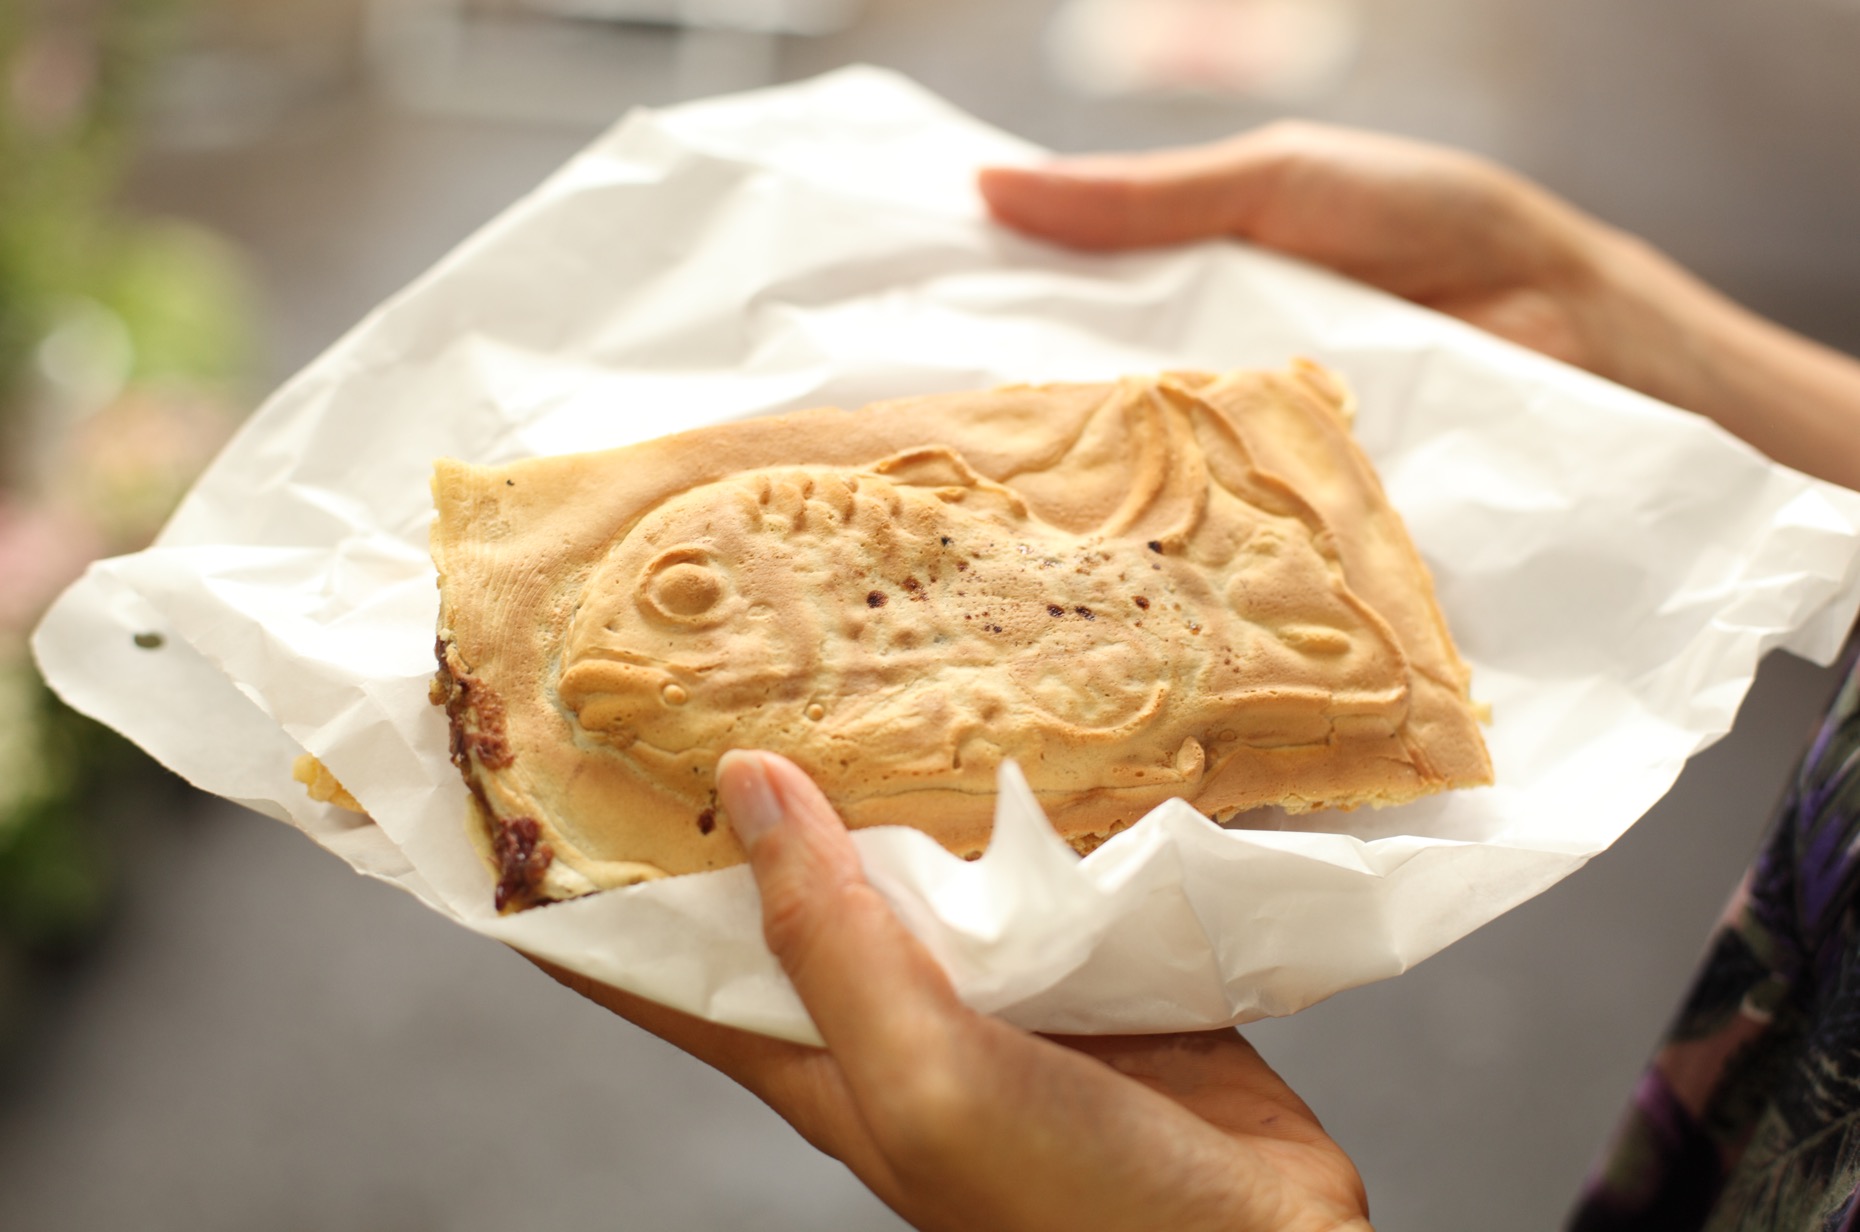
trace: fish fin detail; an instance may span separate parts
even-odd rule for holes
[[[986,508],[1016,518],[1028,516],[1028,506],[1019,493],[978,473],[959,453],[945,446],[929,446],[901,452],[872,466],[873,472],[902,487],[926,488],[947,503]]]

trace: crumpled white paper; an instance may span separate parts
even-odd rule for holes
[[[462,924],[602,980],[708,1018],[798,1040],[817,1037],[762,941],[754,885],[743,868],[661,881],[499,919],[489,877],[465,837],[466,793],[447,756],[445,719],[426,699],[437,598],[426,546],[429,468],[443,454],[484,462],[606,447],[738,416],[1020,381],[1092,379],[1172,368],[1272,365],[1306,354],[1342,372],[1361,396],[1359,432],[1436,575],[1440,599],[1494,721],[1488,732],[1499,784],[1395,809],[1291,818],[1282,830],[1224,831],[1182,803],[1167,804],[1081,862],[1052,833],[1013,772],[1006,773],[994,846],[968,865],[909,829],[855,835],[871,875],[940,958],[969,1003],[1042,1031],[1115,1032],[1200,1028],[1291,1012],[1344,988],[1398,973],[1555,882],[1606,847],[1668,789],[1685,759],[1727,730],[1763,652],[1779,643],[1826,663],[1860,606],[1860,497],[1770,464],[1708,423],[1322,272],[1229,242],[1101,258],[1062,252],[989,225],[972,185],[978,165],[1038,159],[1042,151],[979,124],[896,75],[855,68],[800,85],[631,116],[353,331],[276,395],[206,474],[152,549],[95,565],[50,612],[34,643],[49,680],[74,706],[119,728],[193,783],[294,824],[363,872],[395,882]],[[301,750],[316,754],[371,811],[376,825],[309,801],[289,773]]]

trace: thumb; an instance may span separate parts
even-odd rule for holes
[[[1166,245],[1243,232],[1266,192],[1275,161],[1267,144],[1244,136],[1211,145],[1138,154],[1100,155],[1061,159],[1034,167],[989,167],[978,173],[978,188],[992,215],[1007,226],[1044,239],[1087,250],[1109,250]]]
[[[748,851],[762,901],[765,938],[828,1045],[842,1060],[856,1089],[860,1083],[857,1058],[888,1058],[896,1047],[928,1046],[952,1017],[966,1013],[941,968],[865,878],[859,856],[841,819],[818,788],[789,760],[769,753],[730,751],[720,760],[717,773],[718,795],[732,826]]]

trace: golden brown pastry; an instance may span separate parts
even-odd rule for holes
[[[306,752],[297,756],[292,764],[293,779],[303,785],[310,799],[320,803],[328,803],[346,811],[366,816],[367,811],[321,762]]]
[[[706,428],[618,450],[482,467],[446,460],[436,466],[433,547],[442,593],[435,701],[448,709],[455,759],[475,795],[506,909],[740,861],[744,855],[719,815],[712,779],[717,758],[732,746],[780,751],[809,771],[853,826],[908,823],[967,856],[987,844],[998,764],[1014,758],[1060,833],[1086,850],[1174,795],[1219,818],[1267,804],[1294,810],[1398,803],[1445,788],[1490,782],[1490,767],[1457,657],[1422,563],[1349,429],[1349,396],[1331,374],[1304,361],[1283,372],[1194,373],[906,399],[854,411],[816,410]]]

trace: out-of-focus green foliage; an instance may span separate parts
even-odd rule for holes
[[[228,429],[252,350],[246,285],[239,259],[221,240],[185,223],[136,217],[120,208],[115,195],[134,141],[138,99],[176,27],[184,0],[0,0],[0,562],[9,568],[16,601],[0,603],[0,1012],[19,955],[65,951],[92,933],[105,913],[112,885],[110,829],[96,812],[96,800],[109,787],[162,773],[118,737],[62,707],[39,680],[24,643],[37,611],[17,593],[35,582],[53,591],[89,552],[130,550],[148,539]]]
[[[120,235],[112,259],[100,272],[97,300],[120,316],[133,342],[132,382],[180,380],[220,388],[237,388],[245,382],[255,343],[250,334],[249,293],[244,266],[223,240],[190,224],[167,220],[145,220]]]
[[[22,374],[61,302],[109,280],[120,223],[110,206],[131,137],[134,104],[176,9],[172,0],[96,0],[92,3],[13,0],[0,7],[0,128],[0,416],[17,407]]]
[[[0,934],[31,954],[58,955],[85,941],[105,916],[116,877],[107,823],[89,808],[113,779],[142,771],[138,753],[119,737],[58,703],[24,662],[0,668],[0,705],[9,711],[0,722],[0,765],[31,765],[22,789],[0,802],[7,818],[0,832]]]

